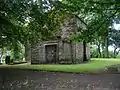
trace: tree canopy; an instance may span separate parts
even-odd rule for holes
[[[79,32],[75,35],[73,35],[71,39],[76,41],[80,41],[91,42],[98,40],[99,38],[106,39],[108,35],[108,30],[110,25],[111,26],[114,21],[115,18],[120,15],[120,1],[118,0],[1,0],[0,3],[0,47],[2,47],[8,45],[8,44],[12,46],[12,45],[16,46],[18,44],[16,43],[21,43],[25,46],[28,42],[32,44],[37,42],[40,41],[56,39],[59,34],[60,28],[59,30],[60,25],[66,16],[67,15],[72,15],[76,17],[78,21],[82,22],[83,23],[85,27],[84,28],[79,27],[78,30]]]
[[[106,0],[103,1],[99,0],[62,0],[62,4],[59,7],[61,6],[60,10],[64,11],[71,14],[75,15],[78,20],[84,24],[86,28],[86,30],[81,30],[81,28],[78,30],[81,32],[79,36],[78,34],[77,40],[78,38],[83,40],[84,39],[89,42],[90,42],[98,37],[95,36],[105,36],[107,29],[110,25],[111,25],[112,21],[116,15],[119,15],[119,2],[116,0],[108,0],[110,1]],[[86,32],[88,33],[85,33]]]

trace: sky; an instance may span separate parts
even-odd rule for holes
[[[118,24],[114,23],[114,27],[116,30],[120,30],[120,24]]]

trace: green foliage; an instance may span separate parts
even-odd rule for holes
[[[120,50],[120,31],[118,30],[116,30],[112,28],[109,30],[109,36],[108,34],[109,38],[109,45],[113,46],[114,48],[114,58],[117,56]]]
[[[92,46],[90,50],[91,54],[91,58],[98,58],[98,54],[97,47],[96,46]]]
[[[110,58],[114,58],[114,52],[113,51],[109,51],[109,56]]]
[[[12,48],[11,53],[11,58],[13,61],[22,60],[23,60],[24,54],[23,49],[23,45],[21,43],[17,42],[15,42]]]
[[[120,31],[118,30],[113,29],[111,28],[109,32],[109,44],[114,46],[115,48],[119,48],[120,46]]]
[[[116,4],[115,5],[116,1],[108,0],[110,1],[104,0],[106,1],[97,0],[99,1],[91,0],[63,0],[62,3],[64,5],[61,5],[63,11],[65,11],[75,16],[78,20],[79,21],[83,23],[84,25],[84,29],[83,27],[78,29],[80,33],[79,32],[76,36],[75,34],[75,38],[71,38],[76,40],[78,41],[82,40],[83,41],[85,40],[87,42],[92,42],[100,36],[106,36],[107,29],[111,23],[112,19],[116,16],[117,13],[118,15],[118,10],[116,9],[117,5]],[[112,2],[114,4],[109,4]]]
[[[117,54],[116,58],[120,58],[120,53],[118,53],[118,56]]]
[[[114,22],[112,22],[115,17],[120,15],[119,8],[119,2],[115,0],[61,0],[63,1],[55,0],[7,0],[3,0],[1,1],[0,2],[0,48],[4,47],[8,47],[14,52],[13,56],[15,60],[16,59],[20,58],[21,54],[21,48],[19,48],[19,43],[23,44],[25,46],[27,41],[28,41],[32,44],[36,43],[40,41],[57,39],[57,37],[59,34],[59,29],[60,25],[63,21],[68,15],[71,15],[77,18],[78,22],[81,22],[83,26],[78,28],[79,33],[70,37],[71,41],[79,41],[91,42],[96,41],[97,44],[102,43],[102,47],[104,43],[108,34],[108,27]],[[120,35],[112,35],[111,39],[112,38],[116,39],[117,38],[113,36],[118,36]],[[95,58],[97,52],[92,51],[93,53],[95,52]]]
[[[49,0],[50,1],[42,0],[35,1],[33,0],[20,0],[22,1],[17,0],[13,1],[14,0],[9,0],[5,1],[2,1],[0,5],[0,20],[4,21],[6,23],[2,23],[2,27],[0,27],[3,32],[0,33],[1,35],[6,37],[5,39],[0,37],[1,41],[5,41],[5,40],[7,41],[2,43],[5,43],[0,46],[4,46],[4,44],[9,42],[14,43],[12,39],[14,38],[18,43],[18,41],[21,42],[24,46],[26,42],[26,41],[30,40],[31,43],[37,42],[38,41],[51,39],[55,38],[55,40],[57,35],[58,35],[60,23],[61,21],[60,17],[62,16],[62,12],[58,11],[60,10],[55,9],[56,0],[53,1]],[[5,6],[4,7],[4,8],[1,7]],[[9,26],[6,26],[7,25]]]
[[[48,2],[45,0],[44,1],[40,0],[36,1],[32,0],[20,0],[22,1],[16,0],[17,1],[10,0],[5,1],[1,2],[0,7],[1,12],[5,12],[0,15],[2,17],[3,21],[7,23],[11,23],[8,28],[12,29],[10,30],[5,29],[4,31],[8,32],[10,33],[6,33],[2,32],[3,35],[4,33],[6,37],[7,35],[7,39],[11,39],[9,40],[10,42],[13,37],[14,38],[19,41],[23,44],[25,44],[25,42],[23,41],[30,40],[31,40],[31,42],[35,41],[52,39],[57,37],[56,36],[58,35],[60,22],[60,15],[65,15],[62,13],[67,13],[73,15],[81,22],[85,25],[86,31],[80,28],[79,29],[80,34],[77,35],[77,38],[80,38],[80,40],[85,40],[88,42],[93,41],[96,37],[104,34],[105,30],[103,27],[106,28],[108,27],[109,23],[111,20],[111,18],[113,18],[117,12],[116,10],[110,10],[111,8],[113,9],[117,6],[113,4],[103,4],[103,5],[100,3],[111,3],[111,0],[110,1],[104,0],[106,1],[101,1],[98,3],[99,0],[98,1],[86,0],[64,0],[61,2],[54,0],[55,1],[49,0],[48,1]],[[3,6],[4,4],[4,8],[2,8]],[[25,25],[26,23],[26,27]]]
[[[10,56],[6,56],[5,61],[6,64],[10,64],[11,63]]]

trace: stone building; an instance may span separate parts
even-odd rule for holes
[[[47,63],[47,64],[52,63],[79,63],[83,62],[83,46],[82,42],[73,42],[69,40],[66,39],[69,38],[70,35],[75,34],[77,33],[77,29],[78,27],[85,28],[83,24],[82,23],[77,21],[77,19],[73,18],[67,18],[61,26],[60,30],[61,30],[60,34],[60,38],[58,40],[54,40],[41,42],[37,44],[33,47],[32,46],[31,55],[31,62],[32,64],[36,64]],[[87,59],[90,59],[90,49],[88,44],[87,43],[86,52]]]

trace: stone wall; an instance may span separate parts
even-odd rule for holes
[[[72,43],[72,58],[73,62],[76,62],[76,43]]]
[[[72,44],[68,42],[66,42],[60,41],[59,43],[55,42],[57,43],[53,42],[55,43],[50,42],[52,43],[48,42],[44,42],[43,44],[37,44],[34,48],[33,47],[31,52],[32,54],[32,58],[31,56],[32,61],[31,62],[32,64],[47,63],[46,58],[45,46],[48,45],[57,45],[57,48],[56,48],[58,52],[57,53],[57,59],[56,57],[57,63],[62,63],[60,62],[65,63],[72,63],[72,61],[76,62],[77,63],[82,63],[83,61],[83,44],[81,43],[72,43]],[[90,59],[90,50],[89,43],[86,48],[86,51],[87,59]]]
[[[46,51],[45,53],[45,48],[47,45],[51,45],[58,44],[57,41],[45,41],[47,42],[43,42],[37,43],[37,44],[32,46],[31,53],[32,53],[31,56],[31,63],[33,64],[46,63],[47,63],[46,60],[46,53],[45,55]],[[57,56],[58,58],[58,55]]]
[[[71,54],[73,54],[72,51],[73,53],[72,48],[72,44],[68,42],[66,42],[60,41],[59,44],[59,61],[62,62],[62,61],[72,63],[73,56],[72,58],[73,55]]]
[[[41,63],[45,63],[44,54],[44,46],[40,44],[35,45],[37,46],[32,47],[31,54],[32,52],[31,59],[31,63],[34,64]]]
[[[74,18],[70,18],[68,17],[61,26],[61,34],[60,32],[61,40],[59,41],[48,41],[39,43],[32,48],[32,63],[46,63],[45,48],[46,45],[55,44],[55,43],[58,44],[57,47],[58,52],[57,57],[59,62],[63,61],[62,60],[66,61],[64,60],[69,60],[70,62],[74,61],[75,62],[83,62],[83,44],[81,43],[70,43],[69,40],[67,41],[65,40],[69,38],[70,35],[77,33],[77,28],[79,27],[80,29],[80,27],[84,29],[86,29],[84,25],[81,24],[83,23],[76,21],[78,20]],[[90,49],[88,44],[86,50],[87,55],[87,59],[91,58],[90,57]]]
[[[83,62],[83,44],[81,43],[76,43],[76,62],[80,63]]]
[[[81,43],[77,43],[76,46],[76,59],[79,60],[81,61],[79,62],[83,62],[83,44]],[[90,58],[90,44],[87,44],[86,50],[86,54],[88,61]]]
[[[74,27],[77,27],[76,24],[75,18],[70,18],[68,17],[61,26],[61,38],[63,39],[67,38],[71,35],[77,32],[77,29]]]
[[[86,49],[87,58],[89,61],[90,57],[90,44],[88,42]]]

